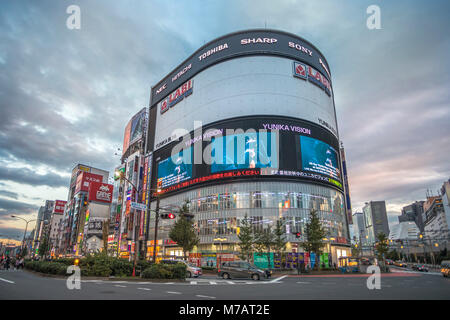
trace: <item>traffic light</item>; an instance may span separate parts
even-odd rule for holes
[[[171,213],[162,213],[164,214],[160,214],[160,217],[163,219],[175,219],[176,215],[175,217],[175,214]]]
[[[297,232],[293,233],[296,237],[297,239],[301,237],[301,232]]]

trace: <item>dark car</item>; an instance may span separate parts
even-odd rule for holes
[[[428,268],[424,265],[417,265],[417,266],[416,270],[419,271],[424,272],[428,272]]]
[[[230,262],[224,262],[220,268],[218,272],[219,277],[226,279],[243,278],[250,278],[254,280],[259,280],[263,278],[269,278],[271,273],[260,269],[253,265],[247,262],[243,261],[232,261]]]
[[[386,259],[386,264],[389,265],[394,265],[394,261],[390,259]]]

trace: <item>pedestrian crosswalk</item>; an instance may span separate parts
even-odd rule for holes
[[[200,279],[202,278],[193,280],[187,278],[185,282],[163,282],[141,281],[140,282],[134,281],[119,281],[101,280],[91,279],[81,280],[82,283],[112,284],[116,286],[125,284],[132,285],[132,284],[137,285],[176,285],[199,286],[234,285],[253,285],[276,284],[281,282],[261,281],[235,280],[208,279]]]

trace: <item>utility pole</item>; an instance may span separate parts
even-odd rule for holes
[[[158,228],[159,218],[159,213],[160,197],[158,193],[157,197],[155,213],[155,229],[154,236],[153,253],[153,257],[152,259],[153,263],[156,263],[156,249]]]

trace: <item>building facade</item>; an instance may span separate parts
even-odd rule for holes
[[[425,231],[424,230],[424,222],[422,219],[424,201],[417,201],[415,202],[402,208],[402,212],[400,216],[398,217],[399,223],[403,222],[414,221],[421,232]]]
[[[34,253],[37,253],[39,249],[39,245],[43,240],[44,238],[49,236],[50,226],[50,220],[51,220],[55,202],[51,200],[46,200],[45,205],[40,207],[38,213],[36,224],[36,232],[35,232],[33,248]]]
[[[150,169],[149,164],[151,160],[151,155],[145,152],[145,147],[148,125],[148,108],[143,108],[133,116],[128,122],[125,129],[123,146],[121,160],[121,164],[114,170],[124,175],[122,179],[115,178],[113,200],[111,208],[111,226],[109,234],[109,242],[108,247],[112,255],[131,260],[137,258],[145,258],[145,242],[148,235],[146,225],[149,213],[146,209],[141,208],[148,206],[148,198],[149,194],[147,188],[149,184],[148,174]]]
[[[382,233],[388,237],[390,232],[388,222],[386,209],[386,205],[385,201],[370,201],[363,206],[364,222],[365,229],[366,235],[366,245],[373,245],[377,240],[377,234]]]
[[[403,221],[391,227],[390,233],[389,236],[389,240],[394,240],[392,241],[401,240],[417,240],[419,237],[420,231],[414,221]]]
[[[217,252],[233,255],[238,249],[238,236],[242,219],[247,215],[256,229],[265,230],[279,221],[283,223],[289,251],[295,253],[303,250],[297,244],[305,239],[305,228],[311,210],[317,210],[321,220],[329,233],[328,253],[335,262],[339,255],[347,254],[350,245],[347,213],[352,208],[345,203],[344,182],[333,89],[329,65],[318,49],[308,41],[290,33],[266,29],[237,32],[221,37],[206,44],[178,66],[151,89],[146,152],[149,157],[148,165],[149,175],[147,190],[159,189],[160,208],[178,207],[188,200],[200,242],[192,254],[197,257],[204,257]],[[181,249],[167,236],[174,221],[162,219],[159,224],[156,248],[158,257],[181,255]],[[152,256],[155,215],[150,213],[145,227],[148,231],[148,255]],[[149,196],[152,210],[156,210],[156,194],[152,191]],[[301,238],[295,238],[294,232],[301,232]]]
[[[57,254],[66,255],[79,255],[83,244],[84,232],[84,228],[86,221],[86,215],[88,208],[88,200],[90,183],[102,183],[106,184],[108,182],[109,172],[104,170],[81,164],[77,164],[73,169],[69,189],[68,199],[64,209],[64,213],[60,223],[60,228],[58,236],[58,250]]]

